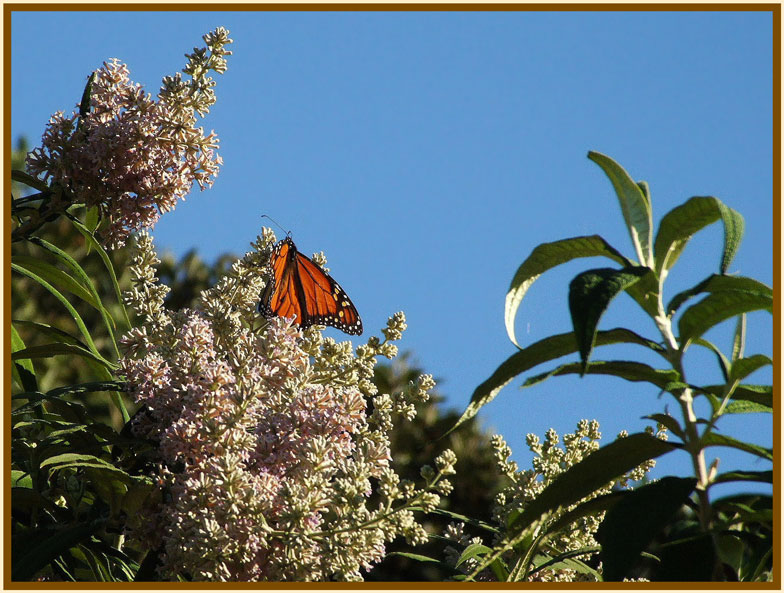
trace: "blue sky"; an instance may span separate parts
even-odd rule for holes
[[[437,378],[449,405],[463,410],[475,388],[515,351],[503,328],[503,299],[518,265],[542,242],[596,233],[630,257],[634,254],[611,184],[585,154],[594,149],[615,158],[635,178],[650,182],[655,221],[693,195],[715,195],[746,217],[746,236],[730,271],[772,284],[772,17],[760,12],[78,12],[15,12],[12,16],[12,135],[26,135],[34,147],[54,110],[72,111],[89,73],[113,56],[128,64],[133,79],[155,94],[163,77],[182,69],[185,52],[202,44],[201,35],[219,25],[228,28],[234,41],[227,74],[217,77],[217,103],[202,124],[219,134],[224,165],[212,191],[195,192],[157,225],[154,234],[158,248],[180,255],[194,247],[209,262],[223,252],[245,253],[268,213],[288,229],[302,252],[325,251],[332,272],[360,310],[367,335],[378,333],[393,312],[405,310],[409,328],[399,346]],[[521,391],[517,379],[480,413],[485,425],[504,435],[525,467],[530,457],[523,442],[525,433],[571,432],[580,418],[598,418],[607,443],[621,430],[640,431],[644,414],[677,409],[672,400],[648,386],[614,379],[565,377]],[[517,335],[523,345],[570,328],[566,286],[573,276],[589,267],[607,267],[609,260],[582,260],[552,270],[535,283],[518,312]],[[695,236],[667,282],[670,296],[718,270],[722,230],[715,224]],[[602,329],[625,325],[655,340],[658,336],[652,323],[622,294],[602,320]],[[744,415],[719,423],[726,433],[770,447],[773,435],[769,415]],[[747,354],[772,352],[772,317],[762,313],[750,315]],[[686,358],[690,382],[720,382],[714,359],[692,348]],[[654,475],[689,474],[686,455],[662,459]],[[718,450],[722,472],[734,467],[767,468],[741,455]],[[645,356],[635,349],[596,351],[595,358]],[[727,351],[731,332],[726,328],[706,335]],[[750,382],[771,382],[770,368],[749,377]]]

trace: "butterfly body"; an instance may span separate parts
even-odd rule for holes
[[[287,318],[295,317],[295,323],[305,328],[315,324],[332,326],[349,334],[360,335],[363,330],[361,319],[355,307],[346,293],[332,277],[304,255],[298,251],[292,239],[288,236],[277,243],[270,258],[271,277],[261,296],[259,312],[266,317],[278,316]]]

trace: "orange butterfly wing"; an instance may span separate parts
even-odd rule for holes
[[[357,310],[346,293],[334,279],[297,250],[293,241],[287,236],[277,244],[271,258],[270,264],[272,276],[262,295],[259,310],[264,316],[296,317],[296,323],[305,328],[315,324],[333,326],[348,334],[359,335],[363,332],[362,322]]]

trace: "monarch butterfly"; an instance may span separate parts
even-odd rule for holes
[[[363,332],[362,322],[357,310],[346,293],[334,279],[304,255],[298,251],[291,238],[287,236],[276,244],[270,259],[271,278],[262,293],[258,309],[261,314],[268,318],[273,316],[288,317],[296,316],[296,323],[303,328],[316,324],[320,324],[332,326],[348,334],[359,335]]]

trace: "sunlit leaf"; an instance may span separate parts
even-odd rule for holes
[[[599,320],[608,307],[613,298],[638,281],[641,277],[652,272],[648,268],[640,267],[633,267],[624,269],[600,268],[591,270],[581,273],[572,280],[569,287],[569,306],[583,367],[587,365],[593,347]]]
[[[644,266],[653,268],[653,256],[651,240],[652,224],[652,214],[648,192],[642,189],[619,164],[609,157],[594,151],[590,151],[587,157],[600,166],[611,181],[617,195],[625,221],[640,263]]]
[[[508,335],[510,339],[516,346],[520,347],[516,340],[514,326],[515,317],[521,302],[528,290],[543,272],[573,259],[585,257],[605,256],[626,267],[633,264],[598,235],[587,236],[576,237],[538,245],[520,266],[515,274],[506,297],[505,306],[505,322]]]

